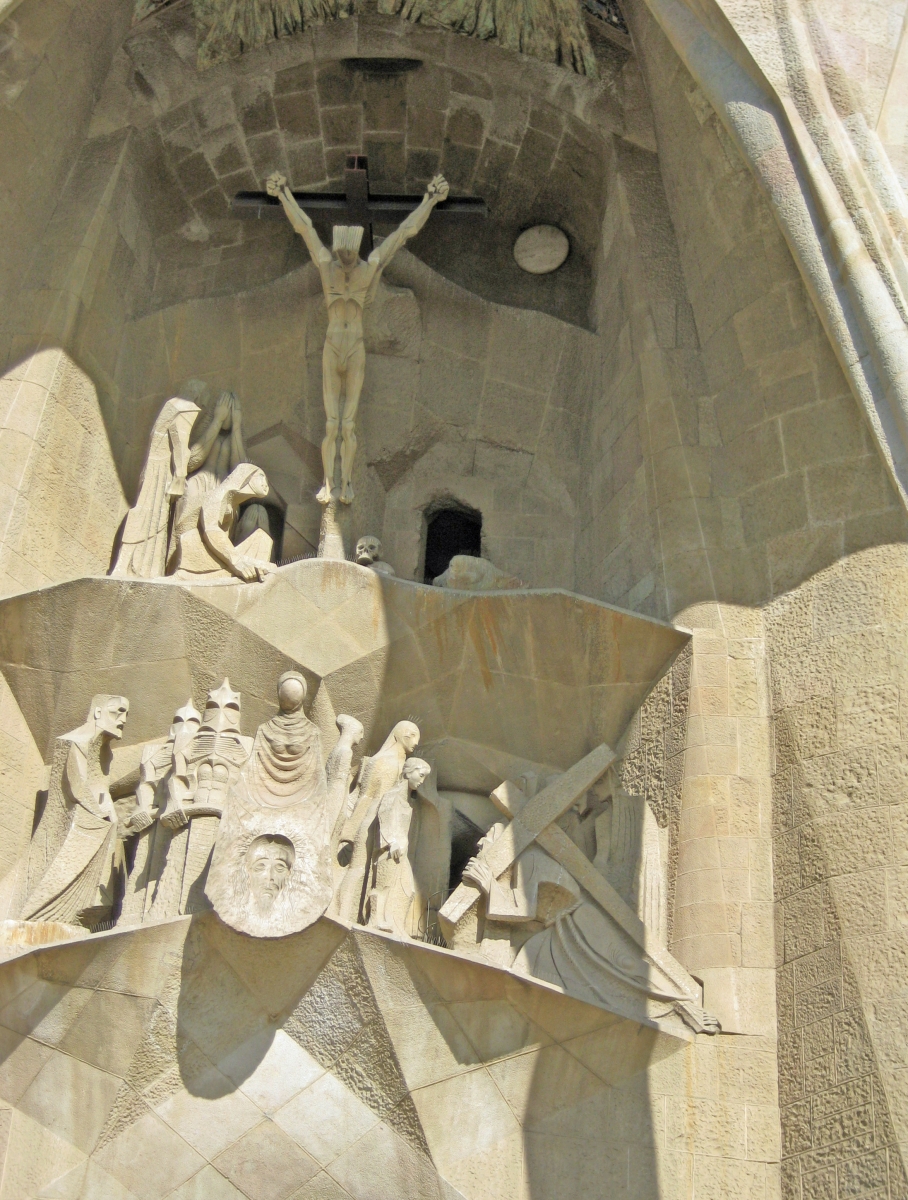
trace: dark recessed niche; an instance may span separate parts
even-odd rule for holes
[[[449,881],[449,892],[454,890],[462,880],[463,871],[470,859],[478,853],[480,839],[484,836],[483,830],[462,813],[455,809],[452,816],[450,833],[451,839],[451,851]]]
[[[272,539],[272,562],[280,562],[281,558],[284,524],[284,515],[280,508],[272,504],[263,504],[259,501],[249,501],[240,509],[237,523],[233,536],[235,544],[245,539],[257,528],[263,528]]]
[[[390,76],[404,74],[414,70],[422,65],[422,60],[413,58],[395,57],[350,57],[342,60],[344,66],[351,71],[374,75]]]
[[[427,518],[427,529],[424,580],[429,584],[446,570],[453,555],[481,556],[481,542],[482,520],[481,513],[463,508],[446,508],[437,511]]]

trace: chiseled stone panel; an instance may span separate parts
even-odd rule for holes
[[[879,1195],[893,1200],[906,1194],[904,1147],[908,1133],[905,1053],[906,867],[908,863],[908,756],[905,743],[905,636],[908,607],[908,557],[902,545],[862,552],[828,569],[770,606],[766,614],[774,735],[773,815],[780,966],[778,974],[779,1040],[784,1172],[786,1197]]]
[[[45,349],[8,371],[0,384],[0,594],[11,594],[82,575],[104,573],[108,567],[113,539],[126,507],[92,380],[69,355],[58,349]]]
[[[323,919],[303,933],[282,939],[249,939],[207,914],[33,951],[0,966],[0,1112],[5,1123],[2,1200],[198,1199],[367,1200],[564,1200],[606,1193],[621,1200],[723,1193],[719,1188],[746,1185],[759,1200],[773,1195],[773,1056],[759,1039],[703,1038],[680,1041],[561,995],[554,989],[429,946],[399,941]]]
[[[668,830],[667,892],[668,938],[672,940],[675,910],[675,895],[677,884],[681,809],[688,719],[691,696],[691,672],[693,645],[689,643],[677,656],[671,667],[650,692],[622,739],[619,768],[623,786],[630,793],[644,797],[656,816],[659,826]]]

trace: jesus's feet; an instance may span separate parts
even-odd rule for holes
[[[351,482],[348,482],[343,485],[340,497],[341,502],[348,505],[351,504],[354,498],[354,493]]]
[[[316,495],[316,500],[321,504],[326,505],[330,503],[332,497],[331,492],[331,488],[327,480],[325,483]]]

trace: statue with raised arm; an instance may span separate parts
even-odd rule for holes
[[[355,421],[365,373],[363,310],[374,298],[382,272],[399,249],[422,229],[436,203],[446,200],[449,188],[441,174],[433,178],[420,205],[363,262],[358,253],[364,230],[359,226],[334,226],[331,251],[322,244],[308,215],[298,206],[284,176],[274,172],[265,183],[269,194],[278,197],[290,222],[303,239],[320,274],[328,313],[328,328],[323,354],[323,398],[326,415],[326,434],[321,448],[325,483],[316,498],[325,505],[331,501],[338,436],[341,441],[341,502],[347,504],[353,501],[352,475],[356,446]],[[340,395],[344,391],[343,414],[341,418]]]

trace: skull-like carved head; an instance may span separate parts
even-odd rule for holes
[[[371,535],[366,535],[357,542],[355,554],[357,564],[365,566],[370,566],[381,559],[382,545],[378,537]]]

